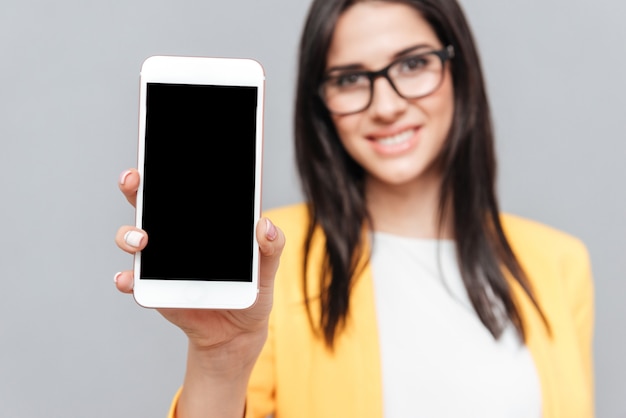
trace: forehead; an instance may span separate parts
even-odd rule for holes
[[[342,13],[337,22],[327,57],[327,67],[356,64],[360,64],[365,67],[377,68],[384,65],[394,58],[394,54],[411,46],[422,45],[438,49],[442,46],[433,29],[417,10],[405,4],[379,1],[357,2]]]

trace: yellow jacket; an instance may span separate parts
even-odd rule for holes
[[[380,361],[371,270],[367,266],[356,282],[351,295],[351,308],[346,330],[338,337],[334,353],[328,350],[321,339],[312,333],[303,304],[301,269],[303,262],[302,244],[307,223],[305,205],[298,204],[270,211],[265,214],[286,233],[287,240],[276,279],[274,306],[271,316],[268,340],[255,367],[249,386],[246,415],[250,418],[264,418],[272,413],[278,418],[381,418],[383,413]],[[590,418],[594,416],[593,371],[592,363],[593,293],[590,263],[586,249],[578,239],[546,226],[511,215],[503,215],[503,226],[514,251],[528,275],[538,301],[551,327],[551,336],[538,313],[519,286],[512,284],[515,299],[520,309],[527,332],[527,345],[533,357],[541,384],[543,418]],[[319,277],[320,263],[310,263],[311,278]],[[321,256],[323,248],[318,244],[313,250],[317,256]],[[176,395],[169,416],[174,417]],[[311,283],[311,294],[315,294],[317,283]]]

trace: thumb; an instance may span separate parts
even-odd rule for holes
[[[278,228],[267,218],[262,218],[257,224],[256,230],[260,253],[260,292],[271,292],[273,288],[274,277],[278,268],[281,256],[285,243],[285,237],[282,231]]]

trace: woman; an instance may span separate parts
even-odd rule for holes
[[[259,301],[251,310],[230,312],[166,310],[160,312],[186,332],[189,339],[188,367],[183,385],[172,406],[171,417],[243,416],[264,417],[273,413],[279,417],[589,417],[593,416],[592,345],[593,308],[591,275],[587,252],[579,240],[540,224],[500,213],[495,192],[495,163],[490,115],[477,52],[462,10],[454,0],[313,0],[301,39],[295,122],[297,162],[307,203],[269,211],[256,229],[263,261]],[[124,172],[119,187],[133,204],[139,179],[135,170]],[[130,229],[143,238],[145,232],[122,226],[115,239],[120,248],[132,253],[144,247],[129,245],[123,238]],[[132,292],[132,272],[117,273],[116,284],[124,292]]]

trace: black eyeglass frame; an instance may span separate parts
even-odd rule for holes
[[[445,69],[445,63],[449,60],[453,59],[455,54],[453,45],[448,45],[440,50],[434,50],[414,55],[413,56],[418,56],[434,54],[442,61],[442,76],[438,84],[432,90],[425,94],[421,94],[416,96],[409,96],[401,94],[389,75],[389,70],[398,63],[412,56],[401,56],[387,65],[387,66],[377,71],[355,71],[354,74],[365,75],[369,80],[369,85],[370,89],[368,103],[358,110],[347,112],[335,112],[328,108],[323,90],[325,82],[332,77],[325,76],[319,86],[318,91],[318,95],[326,108],[330,113],[339,116],[348,115],[361,112],[367,109],[372,103],[374,91],[373,90],[374,82],[377,78],[384,77],[389,83],[395,92],[401,97],[408,100],[412,99],[416,99],[428,96],[438,89],[443,79],[443,72]]]

